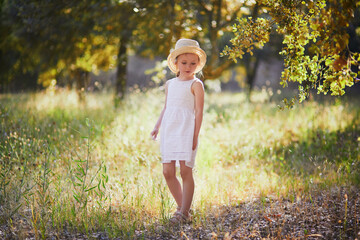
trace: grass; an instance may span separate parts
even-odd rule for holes
[[[157,236],[192,238],[242,238],[271,237],[275,238],[315,236],[308,228],[297,234],[293,228],[286,227],[286,223],[274,225],[273,219],[286,216],[285,205],[295,216],[300,207],[310,215],[315,211],[319,217],[326,214],[320,210],[331,204],[330,198],[336,195],[340,205],[332,203],[339,216],[337,223],[342,228],[335,233],[343,234],[338,238],[356,237],[358,229],[358,194],[352,189],[360,184],[360,116],[359,99],[341,99],[318,102],[309,101],[291,110],[280,111],[264,92],[254,93],[252,103],[247,102],[243,93],[215,93],[206,95],[205,111],[195,171],[196,188],[193,205],[195,220],[186,228],[175,229],[167,225],[167,220],[176,206],[169,193],[162,175],[158,142],[150,141],[150,133],[163,106],[164,96],[158,89],[145,93],[133,92],[118,109],[114,109],[112,95],[103,93],[87,95],[85,103],[79,103],[74,92],[62,90],[55,92],[27,94],[0,95],[0,238],[18,238],[33,237],[44,239],[51,236],[64,237],[79,234],[92,238],[103,236],[110,238],[151,238]],[[245,225],[252,221],[251,214],[260,221],[255,225]],[[324,202],[318,203],[319,196],[326,193]],[[239,211],[250,215],[240,217]],[[288,224],[298,225],[294,219]]]

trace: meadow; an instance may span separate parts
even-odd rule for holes
[[[254,93],[252,102],[247,101],[244,93],[207,93],[205,99],[204,119],[200,137],[200,144],[194,172],[196,186],[193,207],[193,219],[191,223],[179,226],[172,226],[167,222],[175,209],[175,203],[170,195],[162,175],[158,141],[151,140],[150,133],[164,104],[164,95],[160,88],[143,93],[135,91],[128,95],[119,108],[113,106],[113,93],[88,93],[84,102],[80,103],[75,92],[62,90],[22,94],[0,94],[0,238],[9,239],[78,239],[299,239],[359,239],[360,200],[359,189],[360,180],[360,98],[330,98],[320,101],[307,101],[291,109],[279,110],[277,100],[270,100],[270,95],[263,91]]]

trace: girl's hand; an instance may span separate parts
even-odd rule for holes
[[[153,140],[156,140],[159,130],[160,129],[155,128],[154,129],[151,133],[151,136]]]
[[[196,138],[194,138],[193,143],[192,150],[194,151],[196,148],[198,143],[198,139]]]

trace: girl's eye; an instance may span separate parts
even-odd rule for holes
[[[191,63],[191,65],[196,65],[196,63]]]
[[[187,64],[185,63],[187,62],[182,62],[183,65]]]

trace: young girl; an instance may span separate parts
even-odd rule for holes
[[[190,219],[189,212],[193,197],[194,189],[194,182],[192,170],[194,166],[198,142],[198,138],[203,116],[204,94],[204,88],[202,82],[194,76],[195,74],[202,70],[206,62],[206,54],[199,46],[197,41],[189,39],[181,39],[176,42],[175,49],[169,55],[167,59],[170,70],[175,73],[177,77],[167,81],[165,85],[166,100],[165,105],[153,130],[150,135],[156,140],[161,125],[161,136],[160,149],[162,157],[163,169],[163,173],[170,191],[178,205],[177,210],[170,221],[176,223],[187,221]],[[176,176],[176,166],[180,166],[180,173],[182,180],[182,187]]]

